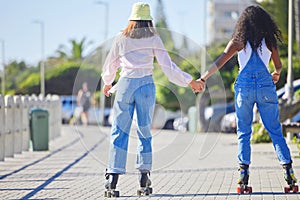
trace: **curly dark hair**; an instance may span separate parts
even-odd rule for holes
[[[248,40],[253,50],[254,49],[261,48],[261,42],[265,37],[266,44],[270,49],[277,48],[277,42],[282,43],[282,37],[281,32],[275,22],[269,14],[261,7],[256,5],[253,5],[246,8],[241,15],[237,22],[232,38],[243,43],[245,47]]]

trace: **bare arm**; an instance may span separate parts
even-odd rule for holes
[[[272,51],[271,59],[272,59],[275,69],[275,73],[276,72],[280,74],[282,69],[282,65],[279,54],[277,49],[273,48]]]
[[[280,74],[282,70],[282,65],[278,51],[276,48],[272,48],[272,53],[271,58],[275,68],[274,72],[271,74],[274,82],[276,84],[278,81],[280,77]]]
[[[235,54],[240,50],[244,47],[243,46],[240,42],[235,42],[237,41],[230,40],[226,47],[224,51],[215,61],[206,72],[202,75],[201,79],[206,80],[217,71],[222,68],[227,61]]]

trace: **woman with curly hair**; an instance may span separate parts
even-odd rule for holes
[[[284,170],[284,177],[290,187],[285,188],[285,192],[292,190],[294,192],[298,191],[298,186],[295,185],[296,181],[292,167],[292,161],[289,149],[282,133],[282,128],[279,119],[278,97],[277,97],[275,84],[278,82],[282,68],[277,46],[277,42],[281,42],[281,33],[276,24],[269,14],[260,6],[252,5],[245,9],[238,20],[232,38],[227,45],[223,53],[217,59],[211,67],[204,73],[199,81],[204,84],[207,79],[224,65],[233,55],[237,53],[239,66],[239,74],[234,85],[238,143],[238,156],[240,176],[238,180],[238,193],[252,192],[252,188],[247,186],[249,177],[249,168],[251,154],[250,139],[252,131],[253,107],[256,104],[263,123],[269,134],[272,140],[278,159]],[[268,65],[270,58],[275,66],[274,71],[270,73]]]

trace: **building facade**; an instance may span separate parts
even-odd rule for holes
[[[208,14],[208,22],[207,26],[208,26],[207,30],[208,30],[207,34],[208,38],[208,44],[218,43],[219,42],[230,39],[233,33],[235,25],[242,11],[248,6],[254,3],[253,2],[252,0],[209,0],[208,3],[207,7],[208,11],[207,16]]]

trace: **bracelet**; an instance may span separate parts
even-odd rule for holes
[[[199,79],[203,82],[204,82],[206,81],[202,78]]]

